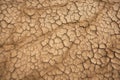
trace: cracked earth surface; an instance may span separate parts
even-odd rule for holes
[[[120,0],[0,0],[0,80],[120,80]]]

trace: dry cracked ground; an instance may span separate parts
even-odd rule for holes
[[[120,80],[120,0],[0,0],[0,80]]]

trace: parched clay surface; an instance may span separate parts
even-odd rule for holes
[[[120,0],[0,0],[0,80],[120,80]]]

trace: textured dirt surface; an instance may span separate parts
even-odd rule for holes
[[[0,0],[0,80],[120,80],[120,0]]]

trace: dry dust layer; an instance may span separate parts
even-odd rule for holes
[[[0,0],[0,80],[120,80],[120,0]]]

